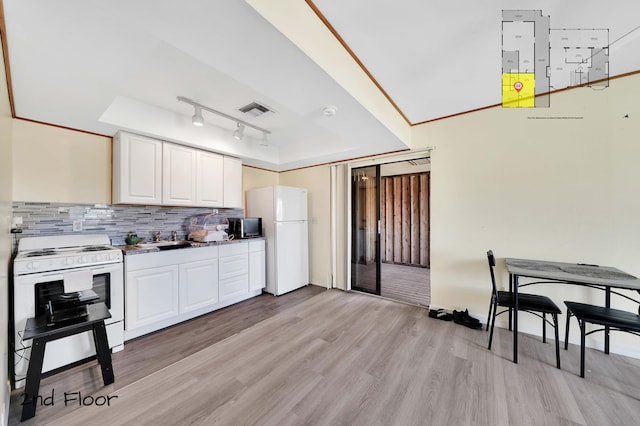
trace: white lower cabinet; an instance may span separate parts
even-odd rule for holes
[[[180,281],[179,290],[179,311],[181,314],[193,311],[202,308],[215,305],[218,301],[218,258],[181,264],[179,268],[179,277]]]
[[[249,241],[239,241],[227,244],[148,253],[131,254],[125,256],[125,340],[129,340],[261,294],[261,287],[249,288],[250,270],[262,270],[262,278],[253,278],[264,283],[264,256],[262,263],[262,269],[258,266],[250,266],[249,255]]]
[[[248,292],[248,276],[249,275],[245,274],[237,277],[230,278],[220,281],[220,301],[226,301],[237,297]]]
[[[263,240],[249,241],[249,291],[259,290],[266,287],[266,272],[265,241]]]
[[[234,244],[220,247],[219,272],[220,296],[221,301],[232,299],[243,293],[249,292],[248,275],[249,268],[248,263],[248,242],[241,242],[243,243]]]
[[[133,271],[127,274],[127,283],[125,316],[127,328],[132,329],[143,327],[178,315],[178,294],[179,288],[178,269],[176,265],[157,267],[157,268]]]

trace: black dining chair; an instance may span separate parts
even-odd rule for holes
[[[524,293],[518,292],[518,310],[527,312],[540,317],[543,321],[543,342],[546,343],[546,324],[548,323],[554,327],[555,335],[556,359],[557,368],[560,368],[559,332],[558,327],[558,316],[561,312],[560,308],[548,297],[540,295]],[[495,258],[491,249],[487,253],[492,285],[492,293],[487,322],[487,331],[489,328],[489,322],[491,319],[490,334],[488,348],[490,351],[491,349],[496,316],[514,309],[515,307],[514,293],[510,291],[498,291],[496,283],[494,270],[495,266]],[[549,322],[546,317],[546,313],[552,315],[553,323]],[[507,309],[497,312],[499,306]]]
[[[640,336],[640,314],[612,308],[570,301],[564,301],[567,308],[567,316],[565,334],[565,344],[564,349],[568,350],[570,321],[571,317],[575,316],[578,322],[581,334],[580,353],[580,377],[585,378],[585,360],[586,336],[593,333],[601,331],[606,331],[606,326],[610,329],[624,332]],[[586,332],[586,323],[602,326],[604,328],[596,328]]]

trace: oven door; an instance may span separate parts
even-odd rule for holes
[[[22,341],[22,337],[27,319],[40,313],[37,304],[37,289],[48,284],[57,285],[63,280],[63,274],[70,270],[14,276],[13,304],[14,308],[14,368],[15,388],[24,386],[30,353],[31,340]],[[93,283],[95,291],[108,306],[112,317],[105,321],[110,348],[121,346],[123,342],[124,298],[123,269],[123,263],[117,263],[74,269],[78,270],[90,269],[93,274]],[[91,332],[86,332],[47,343],[43,365],[43,372],[51,371],[95,355],[95,349]]]

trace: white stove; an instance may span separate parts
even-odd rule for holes
[[[27,318],[43,315],[43,302],[46,295],[56,291],[60,292],[64,291],[64,283],[77,271],[91,271],[92,289],[108,307],[112,317],[105,321],[109,346],[114,353],[124,348],[124,281],[123,254],[121,250],[111,246],[109,236],[99,234],[84,234],[21,238],[18,243],[18,250],[13,262],[13,283],[12,294],[14,310],[13,316],[14,388],[21,387],[24,383],[30,353],[31,341],[22,339]],[[86,332],[47,343],[43,367],[43,372],[62,370],[95,354],[93,338],[90,332]]]
[[[99,234],[97,235],[81,235],[38,237],[26,237],[19,240],[18,245],[18,252],[14,260],[14,275],[19,275],[76,268],[104,264],[122,262],[123,258],[122,251],[110,245],[109,236]]]

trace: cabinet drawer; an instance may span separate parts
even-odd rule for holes
[[[233,277],[240,275],[244,275],[248,274],[248,253],[234,256],[221,257],[219,260],[219,279],[221,280]]]
[[[242,242],[237,242],[219,245],[219,257],[231,256],[246,253],[248,253],[248,245],[246,241],[240,241]]]
[[[249,244],[249,252],[265,251],[265,240],[257,240],[255,241],[250,241]]]
[[[221,302],[240,296],[247,293],[249,289],[248,275],[247,274],[235,277],[222,280],[219,283],[219,293]]]

